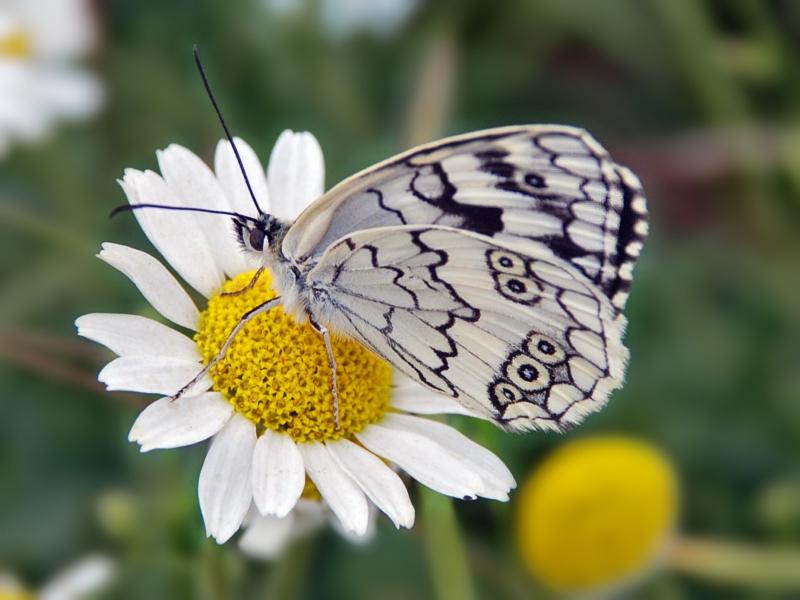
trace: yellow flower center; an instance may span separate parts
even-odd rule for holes
[[[0,57],[17,58],[15,59],[25,58],[31,54],[31,46],[29,38],[21,30],[12,30],[5,35],[0,37]]]
[[[288,434],[297,442],[332,440],[348,437],[380,419],[387,409],[391,386],[391,368],[387,363],[353,340],[338,338],[332,340],[334,356],[336,360],[340,418],[340,429],[335,429],[331,383],[331,372],[322,338],[309,324],[299,324],[279,306],[251,320],[238,334],[224,357],[211,370],[213,389],[223,394],[237,411],[259,427]],[[216,355],[230,332],[247,311],[275,296],[269,272],[265,271],[252,289],[238,295],[224,296],[219,293],[210,299],[194,338],[206,364]],[[254,275],[250,272],[241,274],[225,284],[221,293],[244,289]]]
[[[536,577],[553,588],[573,592],[599,591],[629,581],[650,564],[668,539],[677,515],[678,495],[676,477],[670,463],[659,451],[642,442],[622,437],[606,436],[579,440],[564,445],[543,463],[524,484],[518,499],[518,539],[522,558]]]

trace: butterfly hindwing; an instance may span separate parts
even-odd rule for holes
[[[565,126],[545,125],[498,128],[450,138],[413,149],[350,177],[329,191],[302,214],[283,240],[283,253],[297,262],[315,262],[330,244],[353,232],[378,227],[428,224],[451,227],[482,234],[529,255],[547,253],[568,262],[605,293],[618,311],[624,307],[633,267],[647,232],[645,199],[637,177],[613,161],[604,148],[584,130]]]
[[[458,399],[468,408],[510,429],[565,429],[604,404],[610,391],[621,384],[627,353],[621,342],[625,321],[608,299],[570,263],[545,251],[521,253],[484,236],[446,227],[404,226],[359,231],[331,245],[305,280],[315,301],[312,310],[325,317],[335,330],[361,341],[401,371],[433,389]]]

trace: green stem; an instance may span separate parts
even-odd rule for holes
[[[425,488],[420,488],[423,519],[423,532],[436,598],[440,600],[473,600],[477,598],[461,535],[451,499]]]
[[[668,565],[675,571],[719,584],[744,586],[756,588],[787,591],[800,591],[800,547],[764,547],[728,541],[692,538],[683,538],[676,541],[668,557]]]
[[[275,598],[289,600],[307,596],[307,587],[309,569],[313,556],[313,551],[316,546],[317,536],[311,535],[292,542],[275,565],[264,587],[264,594],[260,597],[267,598]]]
[[[204,599],[223,600],[230,600],[233,596],[233,584],[224,549],[211,540],[207,540],[204,545],[206,550],[200,565],[202,575],[198,581],[200,586],[199,597]]]

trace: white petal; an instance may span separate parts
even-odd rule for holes
[[[134,423],[129,434],[129,441],[140,444],[142,453],[155,449],[173,448],[189,445],[206,439],[220,431],[230,418],[233,412],[233,406],[220,394],[213,391],[190,397],[185,396],[173,401],[168,397],[161,398],[147,406],[140,414]]]
[[[281,519],[271,515],[266,516],[258,515],[254,517],[239,540],[239,546],[243,552],[252,557],[267,560],[271,560],[277,557],[285,548],[288,543],[293,537],[292,532],[295,522],[295,513],[290,513]]]
[[[172,144],[164,150],[156,152],[162,176],[179,201],[181,205],[230,211],[231,207],[216,178],[208,166],[196,155],[180,145]],[[244,259],[242,250],[237,241],[233,229],[231,218],[220,216],[196,213],[191,215],[198,230],[204,237],[217,265],[230,277],[248,270],[248,264]]]
[[[177,358],[198,362],[201,358],[194,341],[181,333],[151,319],[135,315],[94,313],[82,316],[75,321],[79,335],[92,340],[105,346],[118,355],[122,356],[129,355],[160,356]]]
[[[298,446],[302,454],[307,472],[325,501],[339,519],[346,530],[357,535],[362,535],[366,532],[368,524],[368,505],[364,494],[356,484],[336,463],[323,443],[303,443]]]
[[[393,374],[393,387],[390,401],[392,406],[403,411],[421,414],[460,414],[471,416],[480,417],[455,400],[442,394],[431,391],[415,380],[395,370]]]
[[[227,140],[220,140],[217,146],[215,156],[215,169],[216,175],[232,209],[242,214],[256,216],[257,212],[230,144]],[[266,176],[262,165],[255,152],[250,145],[240,138],[235,137],[234,141],[241,157],[247,176],[259,205],[264,212],[270,213],[270,206]]]
[[[134,283],[148,302],[162,315],[174,323],[195,330],[199,320],[199,312],[190,297],[177,281],[158,260],[146,253],[126,246],[110,243],[104,243],[98,257],[124,274]]]
[[[216,263],[208,242],[197,225],[196,215],[188,212],[153,209],[134,210],[137,220],[150,241],[187,283],[208,298],[220,288],[224,280],[222,269]],[[183,205],[180,198],[164,181],[159,175],[151,171],[141,172],[127,168],[123,179],[120,183],[131,204],[152,203],[179,206]],[[226,219],[224,217],[203,215],[212,218]]]
[[[253,493],[255,503],[262,514],[283,517],[293,509],[301,495],[305,484],[305,470],[302,457],[296,445],[289,436],[266,429],[256,443],[253,460]]]
[[[470,416],[477,416],[458,402],[453,399],[426,389],[419,385],[413,387],[398,387],[393,390],[390,402],[393,407],[407,412],[421,414],[460,414]]]
[[[463,461],[449,452],[439,444],[423,435],[405,430],[398,430],[378,425],[371,425],[355,435],[369,450],[392,461],[421,483],[440,493],[461,498],[473,498],[483,494],[484,486],[481,477]]]
[[[89,597],[93,597],[109,583],[113,576],[115,570],[113,562],[108,557],[97,555],[85,558],[59,573],[39,591],[35,598],[39,600],[74,600]],[[22,593],[19,597],[29,597]],[[12,593],[11,597],[16,597]]]
[[[35,92],[39,100],[44,104],[43,108],[54,116],[72,119],[85,119],[95,114],[103,104],[104,94],[102,86],[94,75],[78,68],[60,66],[38,66],[36,71],[37,75],[36,79]]]
[[[273,217],[293,221],[299,214],[303,210],[324,192],[324,162],[321,149],[315,137],[310,132],[293,132],[285,129],[280,135],[272,151],[267,172],[267,179]]]
[[[255,426],[243,416],[235,413],[221,431],[214,437],[200,473],[198,489],[201,510],[206,527],[207,534],[221,544],[228,540],[239,528],[252,502],[251,481],[251,466],[256,437]]]
[[[473,469],[482,478],[485,488],[481,496],[506,501],[510,490],[516,487],[515,479],[504,463],[494,454],[450,426],[427,419],[407,415],[393,414],[387,414],[381,422],[381,426],[396,430],[414,432],[425,436],[439,444],[452,454],[459,457]]]
[[[135,356],[124,356],[115,359],[106,365],[98,375],[98,380],[106,384],[108,390],[130,391],[144,393],[156,393],[166,395],[174,394],[196,376],[202,367],[199,363],[180,359],[161,357]],[[210,389],[212,382],[206,374],[194,387],[187,391],[187,395],[195,395]]]
[[[294,538],[309,535],[324,525],[326,521],[326,516],[330,514],[328,510],[321,501],[301,498],[291,513],[295,515],[295,525],[292,533]],[[337,518],[332,520],[338,522]]]
[[[392,520],[396,527],[403,527],[410,528],[414,524],[415,513],[406,488],[399,476],[377,457],[361,447],[347,440],[325,443],[334,458],[375,504],[382,511]]]
[[[343,529],[342,525],[337,519],[329,518],[330,525],[339,535],[346,539],[349,543],[363,546],[369,544],[374,538],[377,527],[377,516],[378,512],[374,504],[369,504],[369,512],[367,530],[363,535],[356,535]]]

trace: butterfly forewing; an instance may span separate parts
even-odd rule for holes
[[[432,226],[402,226],[359,231],[330,245],[306,279],[326,317],[336,330],[356,338],[408,375],[435,390],[456,398],[471,410],[510,429],[565,429],[604,404],[610,391],[621,384],[627,353],[620,340],[625,322],[606,296],[569,262],[535,246],[525,253],[463,230]]]
[[[453,227],[487,236],[524,254],[548,254],[568,262],[608,297],[619,311],[624,307],[633,267],[647,232],[645,200],[638,180],[629,170],[615,163],[601,145],[582,129],[547,125],[499,128],[451,138],[416,148],[357,174],[333,188],[300,216],[283,241],[283,254],[299,262],[315,262],[328,246],[352,232],[378,227],[428,224]]]

